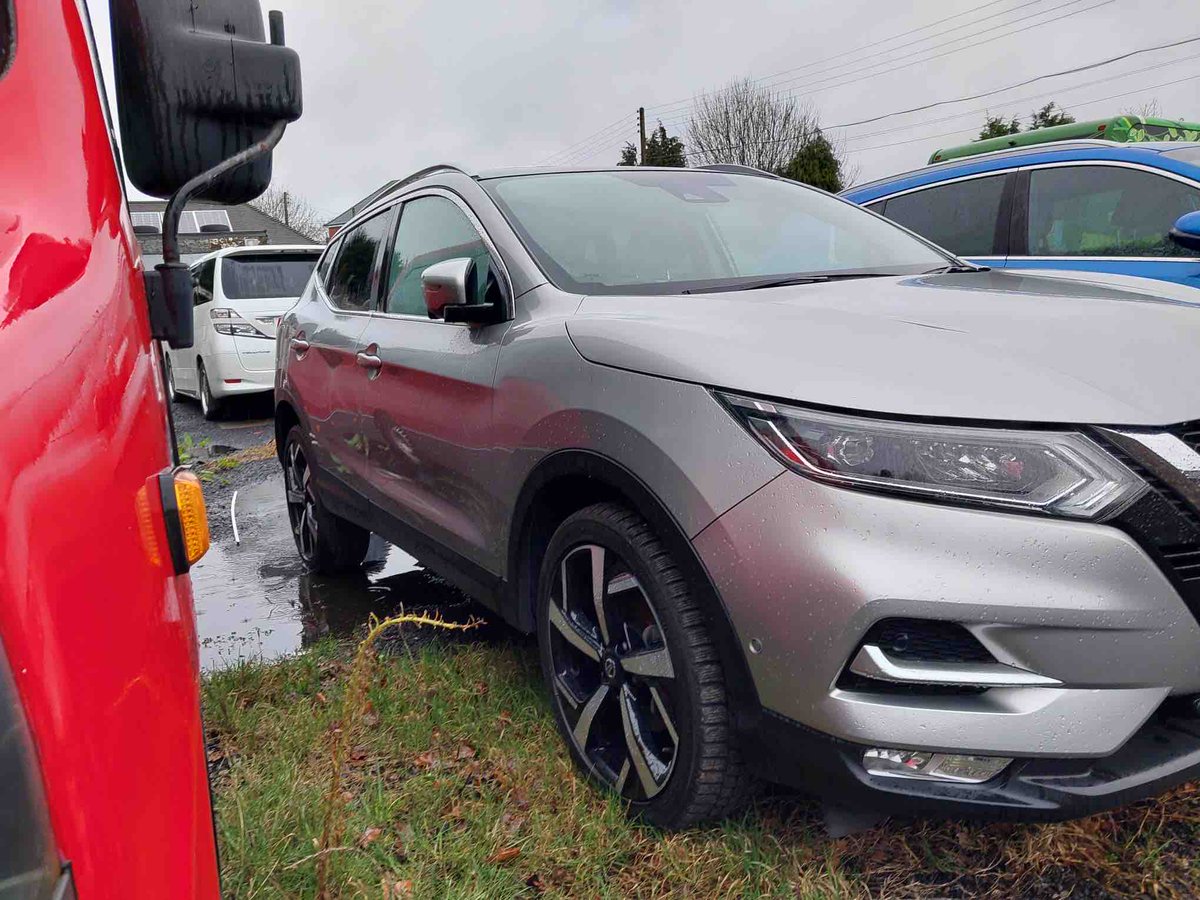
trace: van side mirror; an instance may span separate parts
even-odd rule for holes
[[[194,178],[267,138],[277,123],[295,121],[302,113],[299,55],[283,45],[282,14],[271,13],[271,41],[267,43],[259,0],[110,0],[111,25],[118,110],[124,159],[129,180],[140,190],[152,196],[168,198]],[[269,187],[272,166],[270,150],[201,186],[192,196],[230,204],[248,202]]]
[[[1200,211],[1195,211],[1182,215],[1177,219],[1169,233],[1170,239],[1182,248],[1200,252]]]

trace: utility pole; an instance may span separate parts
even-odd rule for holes
[[[290,227],[289,214],[289,195],[287,191],[284,191],[283,196],[283,204],[284,222],[285,226]]]
[[[640,140],[640,151],[639,164],[643,166],[646,165],[646,136],[645,113],[644,107],[639,107],[638,112]]]

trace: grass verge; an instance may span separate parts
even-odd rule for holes
[[[815,808],[794,797],[764,796],[737,821],[670,836],[628,823],[620,805],[592,789],[573,772],[549,714],[532,645],[487,637],[440,641],[381,657],[371,671],[364,710],[346,750],[339,809],[343,818],[337,845],[319,854],[333,743],[354,645],[329,642],[274,664],[247,663],[208,676],[203,687],[226,894],[238,898],[316,897],[318,865],[323,855],[330,896],[386,898],[633,897],[1189,897],[1200,895],[1200,863],[1194,861],[1200,837],[1200,789],[1190,785],[1158,800],[1073,823],[1054,825],[975,825],[923,822],[897,823],[837,841],[825,838]]]

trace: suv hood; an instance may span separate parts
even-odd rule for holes
[[[684,296],[594,296],[586,298],[566,327],[577,349],[589,361],[652,375],[806,403],[888,414],[1026,422],[1158,426],[1200,419],[1200,296],[1195,289],[1145,280],[1111,279],[1103,275],[1056,277],[995,270],[977,273],[872,278],[748,291]]]

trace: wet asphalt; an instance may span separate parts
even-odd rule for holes
[[[202,666],[206,672],[245,660],[276,658],[299,650],[327,636],[352,636],[363,631],[372,614],[381,618],[401,612],[436,612],[453,621],[486,617],[484,611],[456,589],[426,571],[407,553],[373,536],[364,567],[354,574],[332,578],[307,573],[299,560],[288,521],[282,473],[274,458],[246,463],[215,474],[204,486],[212,543],[208,552],[191,570]],[[273,438],[273,424],[255,404],[232,410],[229,419],[206,423],[194,402],[186,399],[174,407],[177,439],[191,433],[194,447],[206,436],[217,454],[261,445]],[[405,645],[422,643],[422,634],[405,637]],[[493,626],[473,634],[478,638],[494,635]]]

